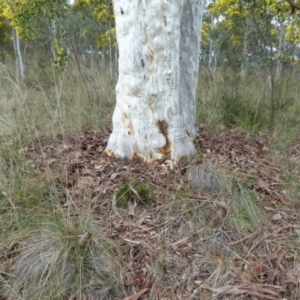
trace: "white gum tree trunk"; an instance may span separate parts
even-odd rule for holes
[[[198,77],[198,72],[200,48],[200,37],[204,0],[113,0],[117,38],[119,50],[119,76],[116,88],[116,105],[113,117],[113,131],[110,136],[106,150],[108,154],[130,159],[136,156],[143,157],[147,162],[166,157],[176,160],[191,154],[195,151],[193,141],[197,134],[195,127],[195,96]]]
[[[25,76],[25,67],[23,61],[21,49],[20,44],[20,39],[18,34],[14,27],[13,30],[13,42],[15,55],[16,67],[16,73],[17,77],[24,78]]]

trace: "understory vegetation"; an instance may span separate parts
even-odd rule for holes
[[[196,142],[197,154],[189,160],[176,164],[168,160],[159,162],[151,166],[138,161],[124,162],[106,157],[104,151],[111,125],[111,118],[115,103],[115,79],[104,65],[94,66],[79,71],[72,58],[62,70],[36,67],[34,61],[24,80],[17,80],[8,65],[0,65],[0,299],[257,299],[300,299],[300,157],[299,138],[300,120],[299,83],[300,71],[298,67],[285,71],[275,84],[273,99],[268,75],[260,74],[242,78],[227,67],[211,72],[201,65],[197,102],[197,129],[200,135]],[[271,114],[271,105],[275,106],[275,114]]]

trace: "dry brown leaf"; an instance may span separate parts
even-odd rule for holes
[[[265,266],[261,265],[257,265],[257,266],[252,267],[250,270],[251,275],[256,279],[260,280],[260,281],[262,280],[262,276],[263,276],[268,272],[268,268]]]
[[[279,300],[280,298],[278,293],[268,288],[265,288],[259,285],[253,285],[249,286],[249,294],[255,296],[260,297],[267,300]],[[278,289],[278,286],[272,286],[277,289]],[[281,288],[280,286],[279,288]]]
[[[161,287],[157,287],[156,290],[156,295],[159,300],[162,298],[163,294],[163,289]]]
[[[229,245],[235,245],[244,241],[255,236],[259,234],[259,233],[260,232],[256,231],[252,233],[251,234],[237,241],[230,242]]]
[[[277,197],[280,202],[284,204],[286,203],[286,202],[285,198],[279,193],[280,192],[274,191],[274,193]]]
[[[286,276],[286,281],[285,279],[284,283],[292,283],[297,286],[300,282],[300,274],[295,272],[294,269],[289,269],[288,271],[287,269]]]
[[[249,295],[257,297],[257,298],[254,299],[272,300],[280,300],[282,299],[278,297],[280,296],[263,295],[261,293],[253,291],[251,291],[250,290]]]
[[[150,232],[153,228],[148,227],[139,225],[140,224],[136,224],[136,226],[139,228],[137,229],[132,230],[133,233],[140,233],[149,231]]]
[[[268,183],[261,179],[258,179],[257,182],[259,188],[260,188],[269,194],[272,194],[272,192],[270,188],[269,187]]]
[[[148,291],[148,288],[146,288],[130,296],[123,299],[121,300],[138,300],[144,293]]]
[[[278,294],[270,289],[259,287],[261,286],[253,285],[232,286],[226,286],[218,288],[214,288],[210,287],[206,284],[202,284],[199,286],[203,289],[206,289],[211,291],[217,294],[232,295],[236,295],[247,294],[260,297],[267,300],[278,300],[280,299]]]
[[[249,292],[249,289],[247,289],[247,286],[234,287],[230,286],[225,286],[217,288],[213,288],[209,286],[206,284],[201,284],[200,287],[201,289],[205,289],[213,292],[217,294],[227,294],[236,295],[243,294]]]

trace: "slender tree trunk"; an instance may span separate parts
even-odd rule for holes
[[[51,48],[52,58],[53,62],[55,62],[57,58],[56,53],[55,47],[57,43],[57,33],[55,20],[51,20]]]
[[[110,23],[109,25],[109,60],[110,72],[110,76],[112,80],[113,77],[113,62],[112,47],[111,29]]]
[[[210,71],[212,70],[213,54],[213,42],[211,37],[210,41],[209,52],[209,56],[208,67]]]
[[[269,54],[266,50],[266,56],[268,64],[270,80],[270,101],[271,105],[270,124],[272,128],[274,125],[276,114],[276,107],[275,86],[275,75],[274,54],[274,48],[272,43],[271,30],[271,21],[269,17],[268,16],[267,11],[265,11],[265,17],[266,37],[266,44],[269,48],[270,52]],[[265,7],[267,7],[267,3],[266,0],[263,2],[265,3]]]
[[[13,39],[13,44],[15,59],[15,68],[16,76],[19,77],[19,66],[17,49],[16,40],[16,32],[14,28],[12,29]]]
[[[14,27],[13,30],[13,40],[15,57],[16,65],[16,73],[17,77],[19,77],[24,78],[25,74],[25,67],[23,61],[21,49],[20,44],[20,39]]]
[[[280,25],[279,42],[279,54],[277,60],[275,75],[275,82],[280,78],[282,69],[282,57],[284,53],[285,37],[285,28],[284,24],[282,24]]]
[[[210,71],[214,70],[216,67],[215,51],[214,47],[215,49],[212,35],[210,39],[209,54],[209,58],[208,67]],[[211,25],[211,29],[213,32],[214,26],[215,18],[213,17],[212,16]]]
[[[200,44],[199,40],[201,29],[204,0],[113,0],[119,51],[119,77],[116,89],[117,102],[113,116],[113,131],[109,139],[106,151],[109,155],[115,155],[129,159],[138,156],[150,161],[167,157],[177,160],[194,152],[193,140],[197,135],[195,128],[195,97],[198,75]]]
[[[240,74],[241,79],[245,79],[247,74],[247,63],[248,45],[248,35],[246,25],[245,24],[245,30],[243,38],[243,49],[242,60]]]
[[[290,74],[294,77],[298,76],[296,71],[297,69],[294,64],[295,63],[295,59],[297,50],[297,44],[293,44],[292,49],[291,53],[292,52],[291,56],[292,58],[290,63],[290,67],[292,71],[292,74]]]

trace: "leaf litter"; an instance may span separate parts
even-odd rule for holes
[[[167,159],[150,164],[145,163],[138,159],[127,161],[116,158],[108,158],[104,152],[110,133],[109,129],[98,131],[85,131],[75,137],[69,137],[63,142],[40,146],[33,145],[27,149],[41,177],[58,168],[62,170],[58,180],[68,191],[72,200],[67,197],[61,199],[61,205],[69,214],[75,216],[84,212],[87,206],[92,209],[94,222],[100,224],[107,237],[116,243],[121,250],[125,264],[124,285],[126,289],[126,295],[118,300],[159,299],[296,299],[300,299],[300,274],[299,247],[300,221],[298,203],[285,190],[285,176],[295,165],[295,161],[300,158],[300,152],[296,146],[290,148],[288,157],[283,165],[280,154],[270,151],[262,142],[255,141],[246,135],[228,131],[214,134],[201,125],[198,128],[199,137],[196,142],[198,156],[190,161],[176,164]],[[218,172],[233,174],[236,182],[243,183],[243,188],[258,197],[259,206],[266,220],[266,226],[247,232],[228,226],[225,221],[233,212],[221,190],[220,179],[216,177]],[[131,195],[126,208],[118,206],[117,191],[124,182],[128,182]],[[137,181],[151,188],[151,203],[143,201],[140,191],[131,182]],[[86,232],[80,236],[80,245],[85,245],[90,238],[90,233]],[[209,215],[197,216],[194,212],[206,209]],[[203,220],[199,224],[195,221],[198,217]]]

